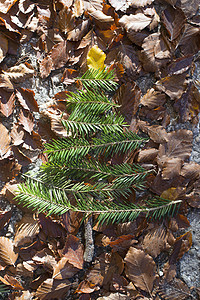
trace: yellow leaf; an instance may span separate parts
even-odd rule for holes
[[[103,70],[105,66],[104,63],[106,56],[106,54],[96,45],[95,44],[90,50],[87,57],[87,62],[88,68],[92,68],[98,70],[98,69]]]

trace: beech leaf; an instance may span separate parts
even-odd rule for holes
[[[70,282],[66,280],[62,282],[61,281],[57,281],[51,278],[48,278],[39,286],[36,292],[36,297],[37,297],[42,300],[57,299],[62,299],[69,289],[71,285],[71,283]]]
[[[9,239],[5,237],[0,237],[0,264],[9,265],[15,266],[15,263],[18,257],[18,254],[14,252],[13,247],[13,242]]]
[[[137,31],[135,32],[140,31],[147,27],[151,22],[152,20],[151,18],[146,16],[142,13],[138,13],[134,15],[126,15],[122,16],[120,20],[119,19],[119,24],[124,27],[127,31],[132,30]]]
[[[9,117],[13,112],[15,101],[15,96],[14,92],[8,92],[2,89],[0,89],[0,110],[1,112],[4,116]]]
[[[32,111],[39,112],[39,108],[37,103],[34,97],[35,95],[34,91],[27,89],[22,88],[18,88],[16,91],[16,96],[21,105],[24,109]]]
[[[87,66],[90,68],[98,70],[103,70],[105,66],[104,63],[106,56],[106,54],[96,45],[92,47],[88,53],[87,60]]]
[[[8,152],[10,148],[10,143],[11,139],[8,131],[4,125],[0,123],[0,133],[1,131],[0,138],[0,156],[1,158],[5,158],[7,154],[9,154]]]
[[[73,235],[69,234],[66,239],[65,245],[62,251],[62,255],[63,254],[65,258],[68,258],[69,263],[73,265],[75,267],[79,269],[82,269],[83,267],[83,245],[81,244],[79,239]]]
[[[2,62],[5,57],[8,50],[8,41],[6,37],[2,34],[0,32],[0,63]]]
[[[21,112],[20,112],[18,120],[19,124],[23,125],[25,131],[26,131],[31,134],[32,130],[33,132],[34,124],[34,119],[32,113],[25,110],[21,110]]]
[[[35,72],[34,68],[29,64],[26,62],[12,67],[5,71],[2,72],[9,77],[11,81],[17,82],[18,83],[23,81],[24,80],[33,76]]]
[[[155,277],[156,265],[152,257],[144,252],[144,251],[137,249],[133,247],[130,247],[130,248],[124,260],[125,260],[126,265],[125,270],[127,277],[133,282],[135,286],[151,294]]]

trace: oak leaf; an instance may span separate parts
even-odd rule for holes
[[[133,282],[135,286],[151,294],[155,277],[156,265],[152,257],[144,252],[144,251],[137,249],[133,247],[130,247],[130,248],[124,260],[125,260],[126,265],[125,266],[125,272],[127,277]]]
[[[10,265],[15,266],[15,263],[18,257],[18,254],[14,252],[13,247],[13,242],[9,239],[5,237],[0,237],[0,265],[5,266]]]

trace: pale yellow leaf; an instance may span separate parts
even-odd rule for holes
[[[96,45],[92,47],[88,53],[87,60],[87,65],[90,69],[91,68],[98,70],[103,70],[105,66],[104,63],[106,56],[106,54]]]

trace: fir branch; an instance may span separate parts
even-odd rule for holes
[[[101,70],[88,69],[86,73],[80,78],[78,78],[81,82],[83,84],[84,88],[96,90],[101,90],[112,91],[116,89],[117,83],[113,81],[114,77],[114,72],[113,70],[109,71],[110,70],[105,70],[99,71]]]
[[[85,138],[74,138],[72,137],[55,140],[45,145],[46,150],[45,151],[49,156],[50,161],[59,161],[65,163],[72,160],[77,161],[81,159],[85,156],[92,151],[96,155],[104,154],[104,156],[108,156],[113,154],[113,153],[117,154],[124,153],[135,150],[135,149],[139,148],[142,143],[143,142],[148,140],[140,137],[136,133],[126,131],[122,133],[115,132],[117,133],[103,134],[102,133],[101,138],[93,138],[91,143]]]

